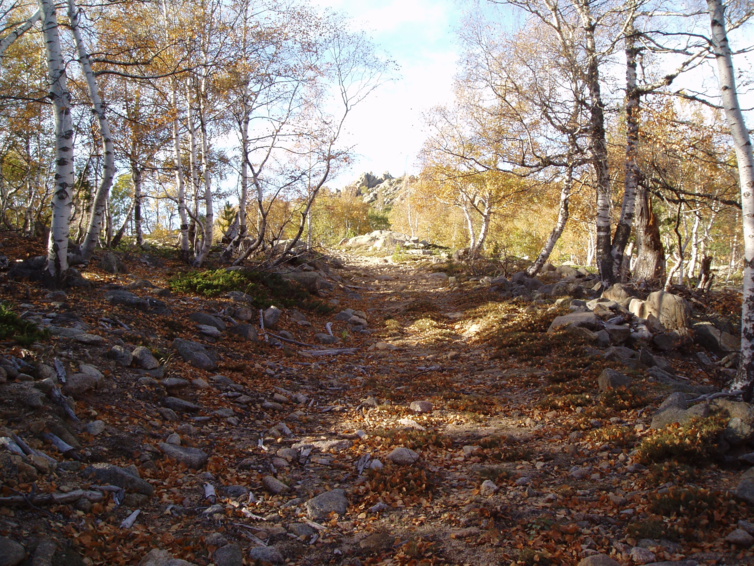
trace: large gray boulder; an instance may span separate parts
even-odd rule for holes
[[[695,336],[695,341],[706,349],[716,353],[724,355],[728,353],[740,351],[740,337],[729,333],[719,329],[709,322],[700,322],[693,325]]]
[[[582,327],[595,331],[601,329],[602,325],[602,321],[597,315],[592,312],[577,312],[556,317],[551,324],[547,332],[551,333],[563,328],[571,326]]]
[[[669,330],[675,330],[682,334],[688,333],[691,310],[690,306],[686,300],[681,297],[665,291],[656,291],[649,295],[646,302],[650,312],[656,316],[664,327]]]
[[[214,352],[208,349],[203,345],[199,343],[179,338],[176,338],[173,343],[173,347],[185,361],[201,369],[209,370],[213,370],[217,368],[217,363],[219,356]]]
[[[85,474],[94,478],[98,483],[115,485],[124,489],[124,490],[149,496],[154,493],[154,487],[149,483],[139,477],[133,471],[113,465],[104,463],[96,463],[84,471]]]
[[[348,508],[348,501],[344,490],[337,489],[323,493],[307,501],[305,505],[308,514],[310,518],[316,521],[325,519],[329,517],[331,513],[335,513],[339,515],[345,515]]]

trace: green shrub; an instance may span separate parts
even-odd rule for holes
[[[13,311],[8,303],[0,303],[0,340],[14,340],[24,346],[28,346],[37,341],[49,337],[49,331],[40,329],[33,323],[23,319]]]
[[[215,296],[232,291],[241,291],[251,296],[255,307],[264,309],[274,303],[284,307],[299,307],[325,314],[331,312],[333,308],[320,301],[315,299],[299,284],[285,279],[278,274],[264,271],[216,269],[216,270],[190,271],[176,276],[169,282],[171,289],[178,292],[189,293],[195,293],[206,296]]]

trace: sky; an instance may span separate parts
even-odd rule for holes
[[[362,172],[371,172],[378,175],[388,172],[395,177],[418,172],[417,155],[427,134],[423,122],[423,115],[434,106],[450,103],[452,99],[452,86],[459,50],[455,32],[463,17],[463,11],[458,0],[309,0],[312,5],[339,13],[351,19],[354,29],[365,31],[380,49],[399,66],[397,79],[382,85],[364,101],[355,107],[346,124],[346,135],[343,139],[346,144],[355,146],[356,157],[351,166],[328,184],[332,187],[339,188],[356,180]]]
[[[312,6],[331,10],[350,19],[353,29],[366,32],[378,47],[397,63],[399,70],[396,80],[382,85],[354,109],[346,124],[346,134],[342,139],[345,145],[354,146],[355,158],[349,167],[330,180],[328,186],[339,189],[357,180],[362,173],[369,172],[379,175],[388,172],[395,177],[419,172],[418,154],[428,134],[423,117],[433,107],[452,103],[453,97],[453,80],[461,50],[457,32],[463,21],[466,10],[476,4],[471,0],[308,0]],[[689,77],[684,77],[676,83],[688,82],[709,93],[717,91],[717,82],[713,68],[707,65]],[[754,108],[754,91],[751,84],[739,92],[744,108]],[[753,54],[736,56],[735,65],[751,69]],[[730,37],[735,49],[751,41],[740,37],[739,33],[749,34],[750,28],[745,32],[732,33]],[[509,13],[504,18],[509,25],[515,26],[518,18]],[[476,5],[485,10],[493,10],[482,1]],[[622,83],[624,70],[619,68],[618,84]],[[754,112],[747,112],[747,118],[750,128]]]

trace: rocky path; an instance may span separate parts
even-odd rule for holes
[[[93,287],[56,295],[31,287],[23,289],[28,317],[52,328],[55,337],[28,350],[5,345],[1,436],[7,447],[25,438],[32,453],[0,452],[3,477],[0,517],[0,564],[200,564],[465,564],[754,564],[751,506],[733,497],[740,469],[640,463],[636,447],[648,436],[657,405],[669,394],[638,370],[584,353],[583,340],[575,335],[546,339],[546,327],[563,310],[550,304],[503,300],[489,284],[458,282],[425,266],[350,257],[347,269],[330,272],[328,300],[335,310],[327,315],[283,309],[279,320],[259,329],[253,312],[241,317],[238,297],[212,299],[163,293],[169,269],[144,263],[127,275],[96,274]],[[611,366],[632,374],[633,389],[600,395],[596,376]],[[56,386],[76,400],[76,424],[48,399]],[[679,357],[671,362],[700,386],[707,377]],[[70,444],[69,449],[52,448],[49,432]],[[329,323],[336,344],[318,344]],[[13,360],[30,360],[29,368],[11,368]],[[230,325],[247,319],[246,327],[233,333]],[[67,374],[64,385],[55,358]]]

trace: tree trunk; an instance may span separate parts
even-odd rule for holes
[[[5,53],[10,46],[22,35],[36,24],[40,19],[42,15],[41,10],[37,10],[29,19],[15,29],[0,41],[0,67],[1,69]]]
[[[561,190],[558,219],[543,249],[540,253],[537,259],[527,270],[527,275],[534,277],[537,275],[549,258],[565,228],[570,214],[569,206],[571,193],[573,184],[573,167],[569,165],[565,180]]]
[[[742,209],[745,264],[743,283],[743,297],[741,331],[741,361],[738,373],[729,388],[734,391],[741,391],[746,402],[751,401],[754,387],[754,159],[750,137],[738,101],[731,50],[727,38],[722,0],[707,0],[711,23],[712,45],[718,68],[718,76],[725,115],[733,140],[738,167]]]
[[[99,88],[79,26],[79,10],[74,0],[68,0],[68,13],[75,41],[80,63],[84,72],[88,90],[92,103],[93,111],[97,118],[102,139],[104,162],[102,180],[92,201],[87,231],[81,250],[82,259],[88,262],[98,243],[104,217],[105,205],[108,200],[115,172],[114,147],[111,135],[109,120],[106,115],[106,111],[99,92]]]
[[[206,99],[206,75],[201,80],[201,90],[199,100],[199,116],[202,152],[202,170],[204,185],[205,217],[204,221],[202,243],[201,249],[197,251],[193,264],[197,267],[201,266],[204,260],[210,251],[213,242],[214,216],[213,194],[211,182],[211,175],[209,163],[209,138],[207,126],[207,118],[205,105]]]
[[[576,0],[574,4],[578,11],[581,19],[581,27],[585,35],[586,65],[585,81],[589,91],[590,137],[590,151],[597,184],[596,248],[597,262],[601,279],[606,286],[611,285],[615,280],[611,241],[611,224],[610,217],[612,192],[608,158],[608,150],[606,138],[604,111],[604,103],[601,97],[601,92],[598,53],[595,36],[596,23],[591,12],[590,0]]]
[[[54,195],[52,201],[52,222],[48,246],[47,270],[54,279],[60,281],[68,269],[68,241],[70,229],[70,215],[74,182],[74,150],[73,145],[74,131],[71,113],[71,96],[67,86],[66,64],[62,56],[55,2],[51,0],[38,0],[43,17],[42,27],[45,39],[48,68],[48,78],[50,85],[50,97],[54,106],[56,146],[56,166]]]
[[[631,30],[626,37],[626,121],[626,150],[625,173],[625,188],[621,214],[615,232],[612,244],[613,273],[616,277],[621,273],[625,249],[629,239],[634,222],[636,198],[636,194],[640,176],[638,161],[640,94],[637,84],[637,56],[639,52],[635,45],[636,41],[635,33]]]
[[[637,258],[633,272],[633,278],[637,281],[642,281],[650,283],[657,283],[663,281],[665,277],[665,255],[663,247],[657,218],[653,211],[651,198],[645,187],[638,185],[637,191],[636,241],[637,245]]]
[[[122,239],[130,221],[135,207],[136,201],[137,200],[133,199],[123,221],[122,225],[115,234],[112,239],[110,243],[110,247],[115,248],[119,245]]]
[[[134,186],[134,210],[133,214],[134,224],[134,231],[136,238],[136,242],[137,246],[141,247],[144,245],[142,215],[142,200],[143,196],[142,191],[142,169],[136,164],[132,162],[132,175]]]

